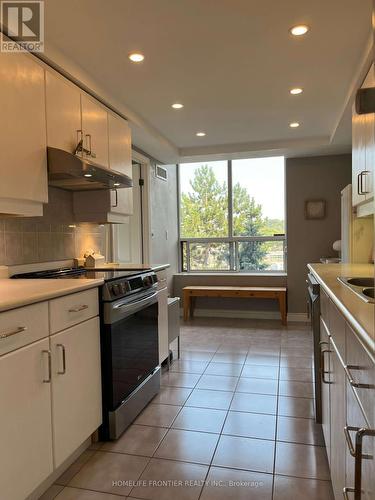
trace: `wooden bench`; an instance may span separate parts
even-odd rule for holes
[[[226,297],[269,299],[274,299],[278,300],[282,324],[287,325],[287,306],[286,297],[287,291],[286,287],[245,287],[241,286],[237,287],[231,286],[188,286],[183,288],[183,297],[184,319],[186,321],[193,317],[194,307],[194,297]]]

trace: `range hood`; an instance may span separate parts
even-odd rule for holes
[[[76,155],[57,148],[47,147],[48,179],[49,185],[63,189],[73,191],[102,190],[118,189],[132,187],[133,185],[131,178],[124,174],[101,166],[88,159],[80,157]]]

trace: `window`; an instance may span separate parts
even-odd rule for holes
[[[179,164],[180,189],[180,224],[181,266],[183,271],[281,272],[286,270],[285,257],[285,214],[284,157],[279,157]]]

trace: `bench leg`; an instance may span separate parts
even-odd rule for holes
[[[280,293],[278,298],[279,300],[279,307],[281,316],[281,320],[283,325],[287,325],[287,318],[286,299],[286,294],[284,293]]]
[[[185,292],[184,294],[183,303],[184,317],[184,321],[188,321],[189,317],[190,305],[190,296],[189,294]]]

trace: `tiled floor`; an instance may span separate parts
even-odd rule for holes
[[[113,443],[100,444],[93,449],[87,450],[42,498],[46,500],[116,500],[120,498],[158,500],[225,500],[229,499],[280,500],[333,500],[326,455],[320,427],[314,423],[312,372],[312,347],[310,334],[303,324],[291,324],[286,328],[275,321],[197,319],[182,327],[181,339],[182,349],[181,360],[174,362],[169,373],[162,374],[162,390],[120,439]]]

